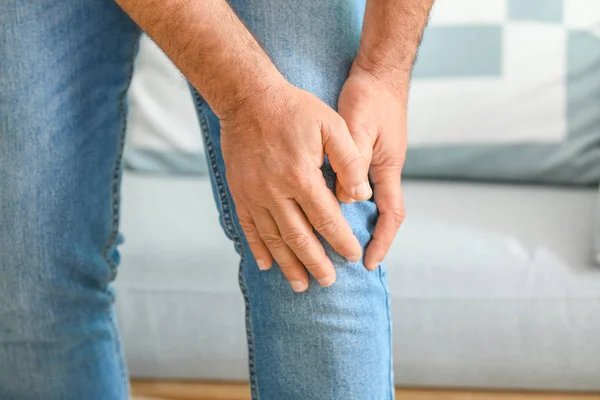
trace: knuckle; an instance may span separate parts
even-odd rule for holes
[[[253,222],[253,221],[243,217],[239,217],[239,222],[240,226],[247,235],[251,235],[256,233],[256,228]]]
[[[389,212],[390,217],[397,226],[399,226],[404,222],[405,218],[405,209],[402,207],[396,207],[392,209]]]
[[[292,262],[285,260],[283,260],[279,261],[278,259],[277,263],[282,271],[288,271],[294,268],[294,266]]]
[[[241,216],[240,215],[239,220],[240,226],[245,235],[248,242],[256,242],[260,241],[258,232],[256,227],[254,223],[251,219]]]
[[[304,264],[304,267],[308,270],[312,272],[318,271],[324,268],[325,267],[325,263],[322,261],[316,261],[314,262],[309,262]]]
[[[279,200],[281,197],[281,186],[273,182],[269,182],[262,185],[262,187],[258,185],[254,185],[255,189],[253,190],[252,199],[255,204],[264,204],[270,202]]]
[[[258,233],[254,227],[242,227],[244,233],[247,241],[250,243],[260,243],[261,241],[260,237]]]
[[[336,236],[340,230],[340,226],[339,221],[334,218],[330,216],[321,216],[318,220],[313,226],[320,234],[326,237]]]
[[[357,153],[351,152],[346,155],[339,161],[339,165],[342,170],[347,171],[351,171],[364,169],[365,165],[364,159]]]
[[[310,243],[310,236],[306,233],[302,231],[298,230],[288,231],[284,236],[284,242],[288,244],[291,247],[295,249],[300,250],[307,248]]]
[[[261,237],[263,241],[267,247],[273,249],[277,249],[283,247],[285,244],[281,236],[280,236],[276,234],[265,234]]]
[[[296,171],[289,175],[289,182],[292,188],[302,192],[306,192],[310,191],[311,185],[310,181],[308,177],[308,174],[303,171]]]

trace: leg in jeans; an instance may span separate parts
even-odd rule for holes
[[[313,279],[306,293],[294,293],[277,266],[266,272],[259,270],[244,238],[236,216],[233,202],[227,188],[224,164],[220,147],[219,121],[199,96],[195,94],[201,124],[203,129],[215,198],[220,211],[222,226],[235,245],[242,258],[239,277],[241,289],[245,298],[252,398],[266,400],[302,400],[393,399],[390,314],[385,267],[372,272],[367,271],[361,262],[351,264],[323,243],[337,270],[338,280],[332,287],[322,288]],[[231,4],[270,54],[277,66],[292,83],[317,95],[324,101],[334,107],[357,48],[360,34],[361,5],[343,0],[295,2],[287,1],[257,0],[251,3],[235,0]],[[371,201],[342,206],[343,213],[364,247],[369,240],[377,217],[377,209]],[[335,175],[327,163],[322,170],[330,188],[335,187]]]
[[[121,153],[124,133],[125,94],[132,72],[132,61],[139,35],[137,28],[111,0],[3,0],[0,6],[0,400],[123,400],[128,398],[128,384],[113,311],[113,293],[109,285],[115,275],[118,262],[117,233]]]

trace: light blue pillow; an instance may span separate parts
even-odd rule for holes
[[[600,180],[600,0],[437,0],[413,74],[409,104],[408,133],[409,147],[404,177],[485,180],[581,185],[593,185]],[[185,80],[160,51],[144,37],[130,94],[131,112],[128,150],[125,156],[126,166],[132,169],[150,172],[199,174],[206,170],[197,120],[190,99]],[[330,60],[331,69],[313,63],[321,48],[314,48],[322,32],[318,30],[294,38],[293,52],[271,54],[282,71],[306,82],[322,82],[319,87],[309,87],[334,105],[333,93],[338,84],[324,75],[347,61],[358,42],[362,1],[357,0],[342,11],[357,18],[348,18],[349,25],[332,36],[327,29],[327,39],[336,42],[327,46],[339,49],[337,56]],[[285,42],[284,38],[273,40],[273,26],[261,25],[263,21],[250,18],[247,22],[269,53],[275,51],[273,46]]]
[[[470,0],[439,0],[426,33],[414,71],[409,106],[409,147],[404,177],[456,179],[493,180],[576,185],[593,185],[600,181],[600,33],[600,1],[574,0],[514,0],[482,2],[479,10],[455,10],[459,3],[474,3]]]

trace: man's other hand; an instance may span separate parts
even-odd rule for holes
[[[367,248],[364,260],[366,268],[373,270],[377,268],[387,253],[404,218],[405,212],[402,196],[401,183],[401,174],[406,152],[406,93],[398,89],[401,82],[387,80],[385,76],[372,73],[355,63],[343,88],[338,102],[339,114],[344,118],[351,134],[363,157],[370,165],[369,173],[374,192],[374,198],[379,211],[379,216],[372,240]],[[341,202],[353,202],[354,200],[341,184],[335,189]]]

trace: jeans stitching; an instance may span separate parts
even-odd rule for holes
[[[120,219],[119,211],[120,203],[120,197],[121,165],[124,148],[127,124],[127,118],[125,106],[126,97],[130,83],[132,79],[134,70],[133,66],[136,52],[139,41],[139,35],[135,35],[130,46],[129,55],[129,69],[127,78],[125,84],[118,97],[118,103],[119,115],[121,119],[121,129],[118,139],[118,147],[114,165],[111,186],[111,223],[109,236],[102,251],[103,258],[107,261],[111,269],[111,275],[110,279],[112,280],[116,277],[117,267],[114,261],[110,259],[109,254],[110,250],[116,245],[118,234]]]
[[[392,343],[392,324],[390,303],[389,292],[388,288],[383,277],[383,267],[384,266],[380,265],[379,270],[379,278],[385,293],[386,307],[388,323],[388,338],[389,360],[389,376],[390,394],[389,396],[390,400],[393,400],[395,396],[394,380],[393,375],[393,366]]]
[[[117,146],[118,147],[114,165],[111,186],[111,208],[110,233],[102,251],[103,258],[107,263],[111,271],[110,280],[115,280],[117,271],[117,265],[110,257],[110,250],[115,246],[117,242],[120,220],[120,186],[122,170],[121,165],[125,142],[127,124],[125,104],[127,94],[133,75],[134,68],[133,68],[135,56],[139,42],[139,33],[134,36],[130,46],[128,62],[128,75],[125,84],[118,97],[118,107],[121,120],[121,130],[119,134]],[[123,357],[118,339],[118,332],[113,317],[109,316],[111,333],[113,337],[115,356],[121,361]],[[129,387],[129,382],[126,370],[122,361],[118,363],[123,386],[126,390],[124,399],[128,397]]]
[[[219,205],[222,211],[221,216],[225,232],[228,238],[232,240],[236,249],[241,256],[240,265],[238,271],[238,281],[245,303],[245,316],[248,351],[249,374],[252,399],[259,400],[258,388],[255,367],[254,341],[250,315],[250,302],[247,288],[244,277],[244,272],[243,268],[246,257],[246,252],[238,232],[231,215],[231,207],[222,175],[218,167],[217,157],[212,140],[210,137],[210,130],[204,110],[204,101],[196,90],[192,89],[200,124],[202,134],[204,139],[210,167],[209,169],[217,188]]]

